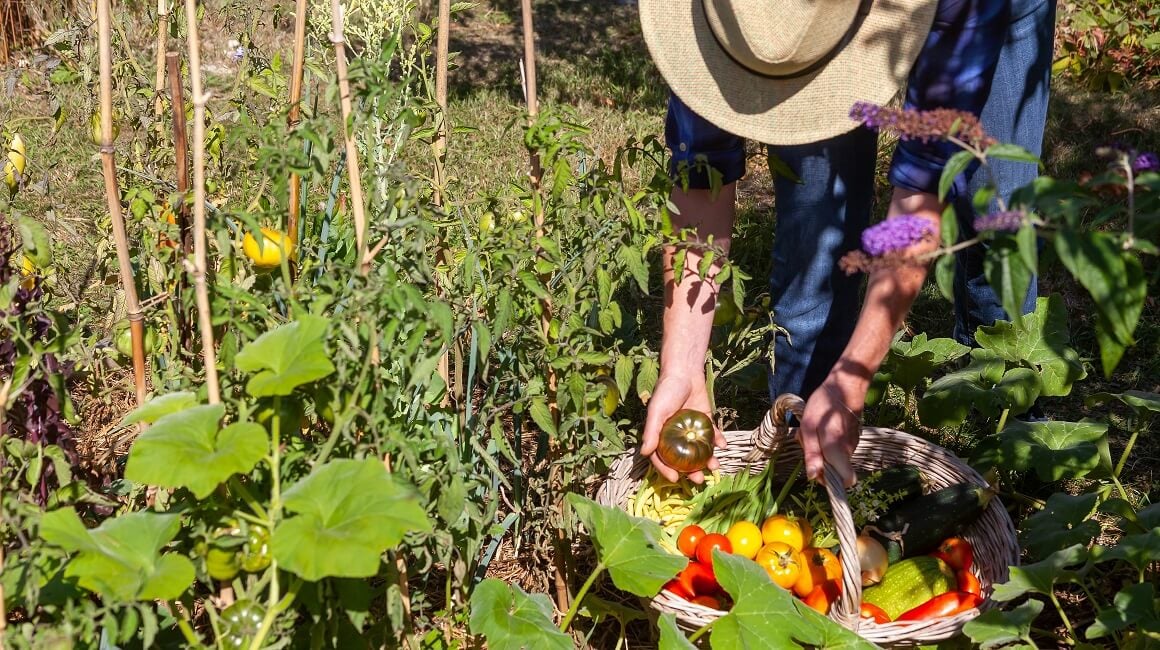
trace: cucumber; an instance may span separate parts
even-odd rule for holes
[[[932,598],[955,588],[954,572],[946,563],[937,558],[929,556],[919,556],[890,565],[880,584],[864,589],[862,601],[880,607],[894,620],[900,615],[926,602]]]
[[[888,494],[899,494],[898,503],[923,494],[926,478],[917,467],[910,465],[902,465],[889,467],[873,472],[858,475],[858,483],[867,482],[870,490],[877,493]]]
[[[923,555],[933,550],[945,539],[959,533],[978,518],[985,510],[994,494],[991,488],[965,483],[961,483],[894,505],[876,521],[867,525],[864,531],[882,543],[887,551],[889,562],[893,564],[899,560]]]

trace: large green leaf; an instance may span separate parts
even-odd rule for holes
[[[606,507],[577,494],[568,494],[567,499],[591,535],[599,562],[608,570],[615,585],[620,589],[641,597],[650,597],[658,593],[665,582],[671,579],[688,564],[688,559],[668,553],[657,546],[662,530],[657,523],[647,519],[632,517],[617,508]]]
[[[696,650],[696,646],[688,640],[680,629],[678,628],[674,614],[667,612],[660,615],[657,622],[659,630],[659,639],[658,650]]]
[[[1049,498],[1045,507],[1024,521],[1020,531],[1020,541],[1033,559],[1043,558],[1058,550],[1077,544],[1086,545],[1102,531],[1099,523],[1089,518],[1093,512],[1098,498],[1093,492],[1072,496],[1065,493],[1055,493]]]
[[[136,439],[131,447],[125,473],[126,478],[141,483],[171,488],[187,487],[197,498],[205,498],[221,483],[236,473],[248,472],[268,453],[269,443],[267,433],[260,425],[251,422],[235,423],[220,429],[220,422],[226,408],[219,404],[194,406],[162,417]]]
[[[931,375],[935,369],[961,357],[969,352],[970,348],[950,338],[941,338],[929,339],[925,333],[920,333],[908,341],[897,340],[893,343],[885,365],[892,376],[890,381],[906,390],[912,390]]]
[[[1157,549],[1160,549],[1160,526],[1144,533],[1124,536],[1119,539],[1115,546],[1109,547],[1098,545],[1091,549],[1091,558],[1094,563],[1102,563],[1117,560],[1129,563],[1138,571],[1143,572],[1149,565],[1157,560]]]
[[[1101,359],[1105,376],[1109,376],[1118,364],[1126,348],[1134,343],[1134,333],[1142,312],[1147,292],[1147,285],[1141,263],[1135,253],[1124,249],[1117,238],[1107,233],[1095,230],[1075,230],[1067,228],[1060,231],[1054,239],[1056,252],[1067,269],[1090,293],[1097,311],[1096,332],[1101,351]]]
[[[485,636],[490,650],[531,650],[548,649],[571,650],[574,646],[570,637],[555,627],[552,622],[552,604],[545,594],[528,594],[516,585],[509,585],[497,579],[486,579],[475,588],[471,597],[470,629],[473,634]]]
[[[296,387],[321,379],[333,373],[335,369],[323,345],[323,340],[329,321],[325,318],[313,315],[303,315],[293,322],[282,325],[265,333],[244,347],[236,356],[235,363],[239,370],[255,373],[247,383],[246,390],[251,396],[259,397],[291,394]]]
[[[1031,599],[1009,611],[994,609],[985,612],[964,626],[963,631],[977,646],[981,650],[992,650],[1000,647],[1006,650],[1036,650],[1037,648],[1030,636],[1031,624],[1043,610],[1044,602]]]
[[[1115,594],[1113,607],[1100,610],[1094,623],[1085,632],[1087,639],[1101,638],[1134,625],[1143,633],[1160,638],[1160,613],[1157,608],[1155,585],[1146,582],[1132,585]]]
[[[1043,481],[1055,481],[1065,478],[1081,478],[1098,470],[1109,471],[1111,463],[1107,442],[1107,424],[1092,422],[1025,422],[1016,420],[1008,423],[998,436],[984,440],[977,445],[972,464],[979,467],[996,466],[1019,472],[1034,470]]]
[[[1054,584],[1074,581],[1078,575],[1077,570],[1088,558],[1088,551],[1083,545],[1078,544],[1056,552],[1038,563],[1014,567],[1010,567],[1010,574],[1008,582],[994,586],[993,598],[997,601],[1004,602],[1013,600],[1027,593],[1035,593],[1051,596]]]
[[[272,552],[282,568],[311,582],[329,576],[346,577],[370,577],[377,574],[382,553],[400,542],[407,532],[431,530],[431,525],[414,490],[396,479],[375,459],[338,459],[316,468],[304,479],[283,493],[283,504],[287,510],[299,515],[279,522],[271,537]]]
[[[955,426],[964,422],[973,408],[990,418],[996,416],[1003,410],[998,398],[991,390],[1002,380],[1006,367],[1004,361],[991,351],[980,349],[970,351],[970,363],[964,368],[947,374],[933,382],[924,393],[918,405],[918,412],[922,423],[931,427]]]
[[[714,551],[714,571],[721,586],[734,600],[734,607],[715,623],[710,638],[714,650],[732,650],[738,648],[763,648],[778,649],[801,648],[805,646],[832,649],[868,649],[877,647],[813,610],[797,599],[788,591],[777,586],[755,562],[736,555]]]
[[[1020,326],[1006,321],[999,321],[992,325],[978,328],[976,335],[977,342],[1006,361],[1016,365],[1030,364],[1039,370],[1042,383],[1042,396],[1061,396],[1069,394],[1074,382],[1087,376],[1077,353],[1069,345],[1069,334],[1067,326],[1067,315],[1061,299],[1055,295],[1045,298],[1038,298],[1035,312],[1025,315]]]
[[[123,420],[124,426],[141,422],[152,423],[167,415],[175,413],[198,404],[198,400],[195,393],[187,391],[164,394],[156,397],[130,412]]]
[[[1122,393],[1111,393],[1103,392],[1092,394],[1085,399],[1085,405],[1089,407],[1099,406],[1116,399],[1131,408],[1137,420],[1149,421],[1156,413],[1160,413],[1160,394],[1134,390],[1129,390]]]
[[[79,584],[109,601],[118,602],[161,599],[166,600],[178,598],[194,580],[195,572],[192,564],[186,557],[176,554],[161,554],[160,550],[175,537],[180,529],[180,515],[140,511],[109,518],[96,528],[88,531],[72,507],[45,513],[40,524],[40,533],[44,541],[76,554],[68,563],[65,574],[77,578]]]
[[[1036,268],[1028,265],[1015,237],[1009,234],[997,234],[985,253],[983,269],[986,279],[997,295],[1004,310],[1015,324],[1021,324],[1024,317],[1022,310]]]

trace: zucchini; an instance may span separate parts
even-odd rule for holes
[[[910,465],[901,465],[884,468],[876,471],[858,475],[858,483],[867,483],[867,487],[874,492],[882,494],[898,495],[894,502],[901,502],[923,494],[927,479],[917,467]]]
[[[864,590],[862,601],[880,607],[894,620],[900,615],[928,601],[934,597],[954,589],[955,585],[954,572],[946,563],[937,558],[929,556],[919,556],[891,565],[880,583]]]
[[[925,554],[933,550],[946,538],[956,535],[973,522],[984,512],[995,492],[992,488],[965,483],[960,483],[894,505],[876,521],[867,525],[864,531],[882,543],[892,564],[904,558],[911,558]]]

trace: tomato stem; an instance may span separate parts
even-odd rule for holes
[[[560,624],[560,631],[566,632],[577,612],[581,603],[598,576],[604,571],[606,567],[603,563],[598,563],[573,599],[570,607]]]
[[[184,608],[180,608],[177,601],[174,601],[168,605],[171,613],[172,613],[183,636],[190,645],[194,647],[198,647],[202,645],[200,640],[190,625],[188,619],[188,613]]]

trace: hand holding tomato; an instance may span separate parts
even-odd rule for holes
[[[666,464],[656,452],[660,443],[665,422],[682,409],[690,409],[706,413],[712,412],[703,378],[696,380],[670,374],[663,374],[658,380],[653,394],[648,401],[648,411],[642,436],[641,454],[650,458],[653,465],[665,479],[674,482],[679,481],[680,473],[677,469]],[[727,445],[724,437],[714,425],[712,433],[713,447],[723,449]],[[700,484],[704,481],[703,469],[689,472],[687,476],[692,482]],[[704,469],[710,471],[716,470],[719,466],[716,457],[709,457]]]

